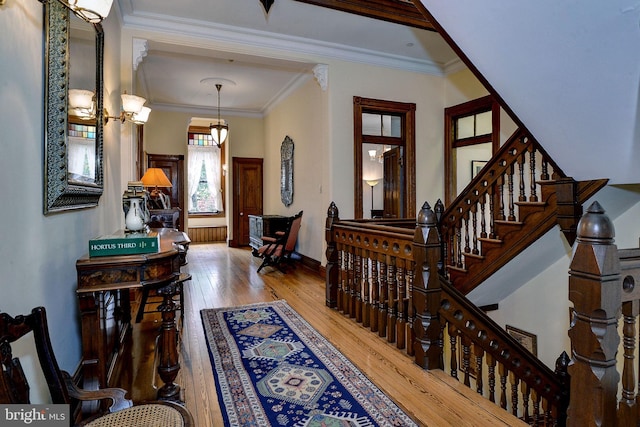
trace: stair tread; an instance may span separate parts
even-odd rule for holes
[[[468,258],[472,258],[482,260],[485,258],[483,255],[479,254],[474,254],[470,252],[463,252],[463,256],[467,257]]]
[[[446,267],[450,270],[459,272],[463,273],[467,273],[468,270],[462,267],[458,267],[453,265],[449,265]]]
[[[478,241],[489,243],[500,244],[504,243],[503,242],[503,240],[498,238],[480,237],[479,236]]]
[[[494,220],[494,224],[509,225],[517,226],[521,226],[525,224],[524,223],[520,221],[499,220],[498,220]]]
[[[543,207],[547,205],[547,202],[543,201],[536,201],[538,202],[530,201],[515,201],[517,202],[513,202],[518,206],[529,206],[534,207],[536,206]]]

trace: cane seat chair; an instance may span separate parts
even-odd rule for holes
[[[48,386],[52,404],[69,404],[72,409],[72,419],[75,419],[73,408],[77,407],[80,401],[90,400],[95,401],[106,399],[112,402],[105,412],[93,415],[85,420],[78,421],[77,426],[104,427],[126,426],[131,427],[194,427],[193,419],[189,412],[179,404],[167,401],[160,401],[137,405],[133,405],[131,401],[125,398],[126,391],[118,388],[103,389],[87,391],[78,388],[68,373],[60,370],[53,352],[50,340],[45,307],[37,307],[32,310],[31,314],[12,317],[6,313],[0,313],[0,404],[30,404],[29,387],[19,359],[12,355],[11,344],[16,341],[32,333],[38,355],[38,359]]]
[[[300,211],[299,213],[289,218],[286,229],[276,233],[276,236],[262,236],[263,245],[258,250],[258,257],[264,259],[256,272],[260,272],[265,266],[272,266],[277,268],[284,273],[284,264],[290,264],[291,260],[291,256],[294,252],[298,234],[301,224],[303,211]]]

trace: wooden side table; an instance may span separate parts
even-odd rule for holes
[[[167,310],[162,315],[163,321],[159,343],[160,349],[160,362],[158,368],[158,373],[164,384],[158,391],[158,398],[169,400],[180,400],[180,387],[174,381],[180,368],[176,343],[175,304],[171,301],[177,290],[175,283],[180,274],[181,256],[185,256],[184,244],[190,241],[186,234],[172,229],[158,229],[160,236],[160,249],[158,253],[117,256],[91,257],[86,255],[76,261],[78,284],[77,291],[81,317],[82,349],[82,369],[85,388],[94,389],[112,386],[112,375],[124,347],[124,341],[131,328],[131,308],[129,298],[129,290],[148,286],[157,288],[164,298]]]

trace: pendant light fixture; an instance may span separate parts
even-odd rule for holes
[[[214,86],[216,86],[218,97],[217,114],[218,112],[217,124],[210,124],[210,132],[213,139],[218,148],[224,143],[227,137],[228,133],[228,125],[220,119],[220,92],[222,85],[218,83]]]

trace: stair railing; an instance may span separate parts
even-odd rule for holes
[[[573,303],[573,312],[569,336],[571,340],[572,358],[569,370],[571,377],[571,399],[568,411],[567,424],[573,426],[636,426],[640,422],[638,384],[636,369],[636,349],[640,295],[640,288],[635,285],[640,282],[640,248],[618,249],[614,242],[615,231],[612,223],[598,203],[594,202],[580,221],[569,273],[569,298]],[[622,317],[622,341],[619,334],[618,320]]]
[[[565,352],[557,359],[556,372],[552,371],[458,291],[439,273],[441,269],[441,247],[436,215],[426,203],[420,212],[414,238],[414,260],[416,269],[413,286],[414,319],[414,352],[416,363],[426,369],[445,369],[445,360],[451,376],[462,381],[466,385],[475,388],[477,392],[532,425],[564,425],[569,395],[567,369],[569,358]]]
[[[498,249],[509,228],[501,227],[498,232],[498,225],[512,224],[517,226],[522,224],[529,212],[528,208],[545,205],[544,194],[539,186],[565,177],[564,173],[535,140],[535,139],[519,128],[508,140],[446,210],[440,206],[434,207],[440,216],[442,238],[444,242],[443,261],[448,273],[465,272],[472,259],[481,259],[494,248]],[[493,271],[485,271],[480,274],[474,274],[474,282],[459,286],[455,275],[450,277],[456,287],[466,293],[489,276]],[[555,224],[555,213],[549,216],[547,230]],[[511,259],[515,254],[508,254]],[[523,248],[517,248],[518,253]]]
[[[333,202],[329,208],[326,224],[327,255],[326,276],[326,304],[340,311],[353,319],[415,358],[416,363],[426,369],[444,369],[446,360],[452,376],[473,387],[485,397],[534,425],[550,425],[563,422],[567,386],[562,382],[566,375],[567,354],[558,361],[560,368],[556,374],[548,368],[451,286],[439,272],[441,268],[441,244],[433,211],[427,206],[422,209],[417,221],[399,220],[340,220],[337,207]],[[462,370],[457,367],[460,359]]]
[[[413,335],[411,330],[413,321],[411,295],[414,268],[412,252],[412,238],[416,220],[391,219],[373,220],[339,220],[337,206],[332,202],[328,212],[326,234],[327,245],[326,290],[326,304],[341,311],[391,343],[395,343],[397,348],[406,350],[408,354],[412,354],[411,342]]]

